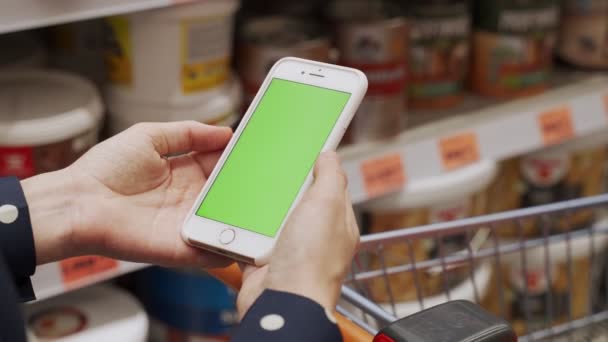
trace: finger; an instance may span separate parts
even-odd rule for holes
[[[215,151],[217,152],[206,153],[202,153],[196,152],[192,154],[192,158],[198,163],[206,177],[210,175],[217,164],[222,154],[222,151]]]
[[[351,201],[350,196],[347,189],[346,196],[347,200],[346,201],[346,220],[347,228],[353,239],[353,240],[358,242],[360,238],[360,232],[354,212],[353,206]]]
[[[314,179],[309,192],[309,196],[317,199],[324,198],[329,198],[342,203],[345,199],[345,191],[347,187],[347,181],[346,176],[340,164],[337,154],[334,152],[324,152],[319,157],[314,169]]]
[[[164,156],[169,155],[189,152],[191,151],[208,152],[221,150],[226,146],[232,135],[231,129],[227,127],[222,127],[206,125],[195,121],[182,121],[180,122],[158,123],[143,123],[135,125],[132,129],[141,132],[150,138],[157,153]]]

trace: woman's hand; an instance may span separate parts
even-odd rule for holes
[[[232,135],[231,129],[210,126],[195,122],[177,122],[173,123],[149,123],[139,124],[93,148],[71,166],[63,170],[31,178],[22,183],[29,203],[36,247],[38,265],[76,255],[98,254],[126,260],[159,264],[167,266],[215,267],[227,265],[229,261],[213,254],[189,246],[183,242],[180,231],[183,221]]]
[[[313,184],[291,215],[278,241],[269,264],[260,268],[245,265],[243,283],[238,299],[237,305],[241,318],[262,292],[266,289],[270,289],[294,293],[312,299],[333,312],[340,293],[340,288],[353,259],[359,240],[359,232],[354,216],[351,202],[348,195],[346,178],[335,153],[324,153],[320,157],[315,167]]]

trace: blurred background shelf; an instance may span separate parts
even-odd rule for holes
[[[149,265],[135,263],[125,262],[94,256],[85,256],[65,260],[37,267],[35,275],[32,278],[32,284],[38,300],[42,300],[97,283],[111,279],[146,267]]]
[[[82,0],[59,0],[55,1],[35,0],[0,0],[0,34],[77,21],[112,15],[129,13],[149,9],[166,7],[178,3],[193,2],[198,0]]]
[[[441,175],[483,160],[499,161],[597,132],[608,127],[608,114],[606,104],[608,93],[608,78],[602,76],[590,78],[578,77],[571,83],[558,82],[554,89],[538,96],[499,104],[472,97],[460,109],[458,117],[449,111],[427,118],[422,114],[410,113],[411,117],[418,121],[416,127],[406,131],[394,139],[368,144],[359,144],[345,147],[340,151],[349,180],[349,185],[353,202],[358,203],[405,188],[409,182]],[[573,76],[564,75],[569,79]]]

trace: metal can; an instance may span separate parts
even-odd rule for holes
[[[242,25],[239,36],[238,59],[238,67],[241,78],[244,84],[245,100],[245,105],[249,105],[265,78],[268,72],[275,62],[284,57],[292,56],[325,62],[329,61],[330,51],[330,44],[329,37],[325,35],[321,27],[313,23],[284,16],[272,16],[249,19]]]
[[[560,29],[560,37],[557,50],[559,57],[566,62],[578,66],[589,68],[608,68],[608,1],[604,0],[566,0],[563,5]]]
[[[419,0],[412,2],[408,9],[411,25],[409,55],[410,66],[409,73],[408,95],[409,107],[417,109],[432,109],[453,107],[463,101],[465,81],[469,70],[471,32],[471,16],[467,0]]]
[[[336,25],[335,43],[339,51],[341,64],[356,68],[364,72],[369,80],[368,92],[347,133],[347,141],[356,143],[387,138],[398,134],[405,126],[406,103],[404,97],[406,83],[408,30],[405,18],[393,13],[390,4],[377,1],[342,1],[333,1],[330,7],[330,14]]]
[[[552,67],[553,50],[555,45],[559,20],[559,0],[498,0],[494,1],[476,0],[474,7],[474,41],[472,75],[472,86],[475,91],[486,96],[501,98],[512,98],[532,95],[540,93],[546,89]]]

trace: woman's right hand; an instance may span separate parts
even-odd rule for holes
[[[252,266],[244,267],[243,283],[237,304],[240,316],[243,317],[249,308],[265,289],[269,289],[292,293],[306,297],[333,311],[339,298],[341,285],[349,269],[359,242],[359,230],[357,226],[347,188],[347,181],[336,154],[331,152],[320,155],[314,170],[314,181],[290,217],[278,240],[269,264],[260,268]]]

